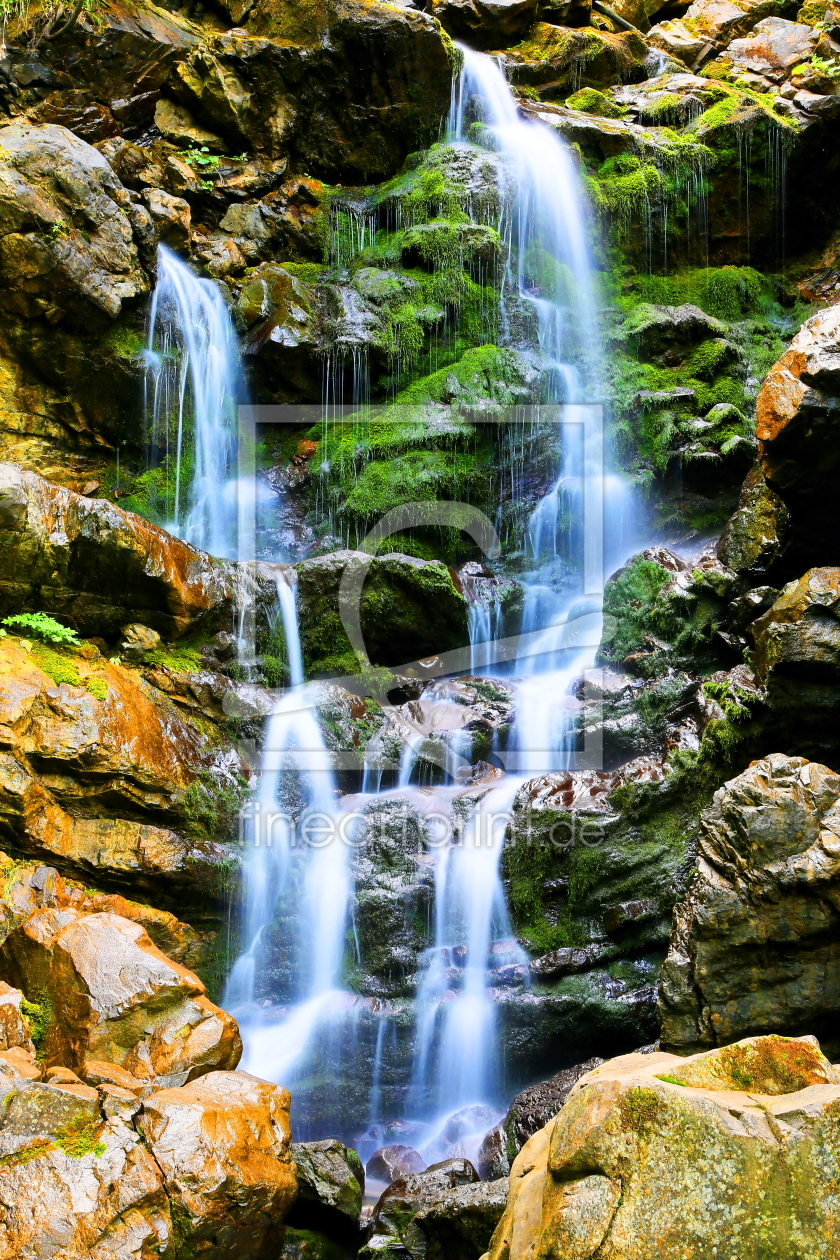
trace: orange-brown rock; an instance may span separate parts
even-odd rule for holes
[[[24,995],[20,990],[0,981],[0,1050],[6,1051],[13,1048],[22,1048],[28,1051],[35,1051],[21,1013],[21,1001]]]
[[[114,637],[127,622],[143,622],[170,638],[198,625],[219,628],[232,620],[235,565],[207,555],[144,519],[105,500],[89,498],[56,485],[13,464],[0,464],[0,531],[4,544],[0,561],[0,610],[4,614],[45,607],[83,633]]]
[[[489,1260],[648,1260],[697,1260],[701,1257],[771,1255],[776,1259],[831,1260],[835,1252],[840,1172],[840,1077],[811,1038],[791,1039],[771,1036],[752,1039],[686,1059],[660,1052],[620,1056],[596,1068],[576,1083],[559,1115],[527,1142],[512,1165],[507,1208],[490,1245]]]
[[[83,1073],[86,1060],[113,1062],[144,1082],[179,1085],[215,1068],[235,1068],[241,1054],[241,1043],[235,1020],[207,999],[204,986],[195,974],[164,956],[140,925],[110,913],[81,914],[73,909],[39,910],[9,935],[0,951],[0,972],[17,982],[33,1001],[48,992],[52,1009],[42,1048],[43,1062]]]
[[[840,563],[840,545],[834,519],[840,479],[840,306],[833,306],[817,313],[803,324],[787,351],[769,372],[758,395],[756,433],[759,440],[759,463],[766,481],[790,511],[793,536],[790,559],[794,574],[812,566]]]
[[[162,1090],[147,1098],[137,1123],[163,1175],[166,1190],[190,1250],[204,1260],[261,1260],[277,1242],[275,1229],[293,1201],[298,1185],[290,1151],[289,1092],[242,1072],[214,1072],[183,1088]]]
[[[83,879],[108,880],[136,888],[194,889],[225,853],[221,846],[197,836],[191,824],[191,784],[217,783],[220,789],[237,789],[244,768],[237,752],[188,719],[166,696],[148,686],[136,671],[76,653],[62,655],[9,636],[0,643],[0,825],[16,847],[44,859]],[[56,676],[74,680],[55,683]]]

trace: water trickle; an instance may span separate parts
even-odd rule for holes
[[[158,247],[158,282],[151,301],[146,366],[146,399],[147,447],[151,467],[163,470],[162,511],[168,516],[167,527],[172,533],[219,557],[237,557],[241,510],[238,477],[237,404],[244,397],[237,338],[220,290],[211,280],[201,278],[165,246]]]

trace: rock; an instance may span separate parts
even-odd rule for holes
[[[831,1190],[840,1175],[837,1153],[840,1082],[814,1041],[761,1037],[687,1059],[659,1052],[623,1056],[605,1063],[578,1083],[557,1119],[533,1137],[513,1164],[507,1209],[493,1240],[488,1260],[604,1255],[619,1260],[655,1255],[665,1260],[718,1253],[721,1238],[738,1236],[736,1255],[760,1254],[769,1231],[775,1255],[792,1255],[802,1246],[808,1254],[825,1254],[824,1237],[834,1227]]]
[[[604,1062],[599,1058],[593,1058],[583,1063],[562,1070],[546,1081],[530,1086],[515,1096],[504,1119],[485,1136],[479,1155],[479,1170],[484,1181],[512,1175],[512,1166],[516,1157],[530,1139],[560,1112],[573,1086],[584,1076]]]
[[[533,977],[546,978],[553,978],[558,976],[574,974],[592,969],[600,959],[602,952],[600,946],[589,946],[585,947],[563,947],[530,961],[530,970]]]
[[[380,1148],[371,1156],[366,1165],[366,1176],[372,1180],[384,1182],[388,1185],[398,1178],[414,1173],[423,1173],[427,1166],[418,1152],[409,1146],[397,1144]]]
[[[215,151],[226,151],[227,146],[216,132],[208,130],[197,123],[190,111],[172,101],[160,98],[155,106],[154,119],[155,126],[165,138],[173,143],[186,147],[210,146]]]
[[[105,160],[96,150],[62,126],[35,127],[16,124],[0,128],[0,278],[3,284],[2,307],[28,319],[44,314],[52,324],[66,317],[82,323],[100,314],[114,320],[124,305],[149,291],[149,278],[140,265],[134,224],[137,220],[128,192],[124,189]]]
[[[675,907],[671,944],[661,975],[659,1002],[663,1043],[679,1047],[725,1043],[756,1031],[795,1031],[807,1025],[833,1032],[838,1006],[837,977],[839,962],[837,891],[840,878],[840,777],[825,767],[800,758],[774,754],[759,761],[716,792],[712,805],[702,815],[695,879],[685,900]]]
[[[691,30],[681,19],[670,19],[657,24],[651,28],[646,37],[648,42],[655,48],[659,49],[688,66],[693,66],[705,48],[708,39],[704,34]]]
[[[159,649],[162,645],[161,636],[154,630],[139,623],[133,623],[122,628],[123,641],[120,645],[120,652],[124,659],[132,663],[140,663],[146,654]]]
[[[786,78],[794,66],[811,58],[819,39],[819,33],[808,25],[800,24],[778,17],[768,17],[757,23],[752,34],[747,38],[734,40],[726,50],[726,57],[731,60],[734,72],[745,71],[760,75],[777,84]]]
[[[57,865],[81,879],[147,891],[154,889],[158,898],[200,900],[213,885],[225,848],[195,826],[196,801],[214,809],[214,827],[220,819],[215,791],[237,791],[244,768],[237,753],[187,720],[165,695],[148,686],[134,671],[74,652],[45,651],[9,635],[0,641],[0,662],[7,681],[0,694],[0,724],[5,732],[5,750],[0,752],[0,820],[16,848]],[[11,871],[6,903],[14,902],[17,923],[42,904],[70,904],[65,890],[55,899],[45,884],[57,879],[55,869],[29,867],[26,885]],[[132,909],[122,898],[103,897],[99,904],[88,903],[88,909],[112,910],[143,919],[166,947],[190,950],[190,938],[174,917],[161,911]]]
[[[296,1229],[314,1230],[338,1243],[351,1244],[358,1241],[359,1222],[365,1185],[365,1172],[357,1152],[334,1138],[313,1142],[292,1144],[291,1154],[296,1170],[298,1194],[287,1222]]]
[[[247,35],[238,29],[212,37],[177,65],[174,94],[198,125],[222,136],[234,153],[246,146],[270,157],[289,156],[294,167],[332,180],[367,181],[392,174],[409,151],[416,151],[435,137],[448,107],[452,75],[451,46],[432,16],[380,3],[345,0],[331,6],[319,0],[302,22],[298,7],[286,0],[279,4],[258,0],[247,18]]]
[[[0,981],[0,1050],[5,1051],[15,1048],[19,1048],[34,1054],[34,1048],[21,1012],[21,1002],[24,997],[22,991]]]
[[[282,1231],[282,1248],[278,1254],[278,1260],[345,1260],[347,1252],[345,1247],[319,1232],[294,1228],[286,1224]]]
[[[821,311],[804,323],[786,352],[765,377],[756,404],[756,435],[759,440],[759,460],[764,477],[791,513],[791,538],[789,565],[797,564],[799,573],[815,564],[837,563],[840,559],[834,540],[832,500],[840,480],[840,463],[834,438],[840,423],[840,305]]]
[[[249,331],[245,354],[259,357],[261,368],[287,381],[290,376],[295,387],[305,388],[308,381],[314,379],[315,371],[314,351],[320,347],[321,341],[314,304],[314,295],[306,285],[276,263],[263,263],[250,275],[240,291],[236,309]]]
[[[493,1232],[503,1212],[507,1189],[506,1180],[478,1184],[478,1175],[468,1160],[450,1159],[432,1166],[422,1173],[410,1174],[395,1181],[382,1195],[372,1214],[372,1231],[366,1250],[367,1256],[382,1246],[402,1245],[414,1260],[427,1256],[440,1260],[475,1260],[486,1250]],[[391,1242],[377,1243],[383,1237]]]
[[[608,908],[604,914],[604,927],[608,934],[616,934],[621,932],[623,928],[636,923],[645,921],[658,916],[659,910],[655,903],[647,899],[641,899],[621,903]]]
[[[754,665],[758,676],[767,689],[767,699],[772,709],[794,721],[800,730],[814,723],[823,730],[833,727],[840,702],[840,568],[811,569],[800,581],[788,584],[769,609],[751,625],[750,632],[755,642]]]
[[[5,1104],[0,1115],[0,1223],[3,1227],[3,1257],[61,1255],[73,1260],[94,1256],[106,1259],[167,1253],[173,1244],[172,1216],[157,1161],[135,1133],[120,1117],[105,1114],[106,1105],[97,1091],[83,1086],[59,1086],[21,1078],[0,1083]]]
[[[149,210],[158,240],[174,249],[188,249],[191,241],[191,209],[187,200],[153,188],[143,192],[143,200]]]
[[[161,1090],[146,1099],[137,1124],[160,1170],[179,1230],[179,1249],[188,1247],[209,1260],[245,1260],[263,1254],[294,1198],[296,1190],[295,1166],[290,1153],[289,1092],[243,1072],[215,1071],[182,1088]]]
[[[521,43],[505,51],[506,72],[514,85],[536,89],[537,95],[553,100],[566,97],[584,87],[604,88],[619,81],[635,80],[645,77],[644,66],[649,49],[641,33],[620,31],[617,35],[585,24],[580,30],[541,20],[535,24]],[[586,115],[571,110],[564,112],[578,125],[588,119]],[[611,131],[614,126],[620,134],[623,129],[622,123],[603,120]]]
[[[726,325],[707,315],[697,306],[688,303],[678,307],[657,306],[641,302],[623,323],[619,336],[643,361],[659,363],[664,366],[674,366],[681,361],[693,347],[708,337],[719,338],[726,332]]]
[[[447,32],[457,39],[467,41],[474,47],[489,49],[500,49],[510,45],[522,38],[535,21],[538,8],[538,0],[433,0],[431,11]],[[580,3],[579,8],[583,11],[585,6]]]
[[[231,563],[210,557],[138,516],[101,499],[91,499],[51,483],[10,463],[0,463],[0,526],[5,542],[0,563],[0,610],[3,614],[47,606],[52,615],[68,620],[79,632],[114,637],[131,613],[132,619],[172,637],[200,624],[212,630],[231,618],[234,602],[234,568]]]
[[[44,1063],[83,1071],[87,1060],[109,1061],[147,1082],[178,1086],[216,1068],[234,1068],[242,1052],[236,1021],[207,1000],[204,986],[195,974],[166,958],[140,925],[110,913],[83,915],[73,910],[49,909],[36,912],[8,936],[0,952],[0,966],[36,1003],[46,991],[52,1007],[44,1012],[46,1022],[41,1050]]]
[[[318,674],[343,669],[352,674],[359,668],[340,617],[339,590],[344,573],[365,575],[360,611],[353,600],[347,601],[345,614],[352,625],[359,620],[367,654],[373,664],[400,664],[404,661],[426,658],[468,643],[467,604],[444,565],[395,553],[370,559],[357,552],[340,551],[296,564],[302,647],[309,671]]]
[[[772,572],[782,558],[790,522],[790,514],[783,501],[769,485],[761,470],[758,466],[748,474],[741,491],[737,509],[725,527],[717,546],[717,554],[722,563],[736,573],[758,577]]]

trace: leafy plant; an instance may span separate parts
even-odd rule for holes
[[[20,1001],[20,1011],[26,1022],[30,1037],[35,1047],[36,1053],[40,1055],[43,1049],[54,1018],[54,1005],[49,992],[45,989],[39,989],[35,995],[35,1000],[30,1000],[24,997]]]
[[[76,646],[80,643],[75,631],[63,625],[48,614],[39,611],[34,613],[23,613],[10,616],[4,619],[2,624],[20,632],[28,634],[44,642],[51,644],[64,644]]]

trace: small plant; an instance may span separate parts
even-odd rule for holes
[[[20,1003],[20,1011],[26,1022],[29,1034],[38,1055],[42,1053],[44,1046],[54,1018],[54,1005],[47,989],[41,989],[36,992],[34,1001],[23,997]]]
[[[99,701],[106,701],[109,690],[107,682],[101,678],[92,678],[87,680],[86,685],[87,691]]]
[[[75,631],[63,625],[48,614],[41,612],[16,614],[3,619],[2,624],[20,633],[24,633],[49,644],[79,646],[79,639]]]
[[[98,1157],[104,1154],[107,1148],[98,1138],[101,1125],[94,1119],[80,1117],[69,1122],[56,1132],[56,1146],[72,1158],[80,1158],[91,1153]]]
[[[51,224],[51,226],[43,234],[46,240],[51,241],[59,240],[69,234],[70,229],[64,219],[60,218]]]

